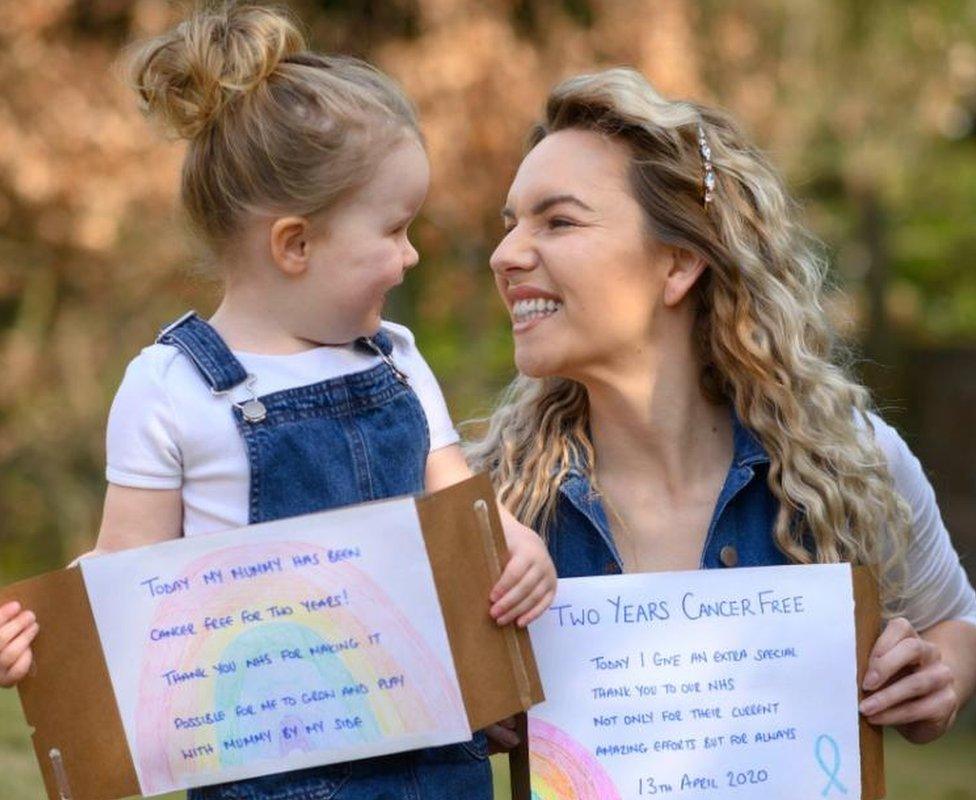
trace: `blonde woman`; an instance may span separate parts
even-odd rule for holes
[[[636,71],[616,69],[570,79],[555,88],[512,185],[503,213],[506,232],[490,261],[499,292],[511,314],[518,377],[469,454],[476,467],[491,471],[502,500],[519,519],[543,532],[560,576],[838,561],[876,565],[891,618],[871,655],[861,712],[873,723],[896,726],[910,741],[927,742],[945,733],[976,685],[976,597],[958,563],[921,466],[895,431],[870,411],[868,393],[838,365],[820,300],[825,266],[797,221],[782,181],[726,115],[706,106],[663,99]],[[492,735],[503,746],[516,743],[512,732],[496,728]]]

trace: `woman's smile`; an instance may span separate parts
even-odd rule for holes
[[[562,299],[556,294],[531,285],[524,284],[506,287],[503,292],[508,305],[513,324],[512,329],[514,334],[523,333],[537,326],[561,310],[564,304]]]
[[[513,325],[512,329],[515,334],[522,333],[532,329],[558,312],[562,308],[562,304],[552,300],[538,298],[533,300],[522,300],[513,305],[512,310]]]

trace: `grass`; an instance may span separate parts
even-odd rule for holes
[[[889,800],[976,800],[976,726],[968,719],[948,736],[931,745],[920,747],[909,745],[894,733],[885,742]],[[43,800],[45,794],[30,744],[29,734],[15,691],[0,691],[0,797],[4,800]],[[496,800],[509,800],[507,764],[502,757],[492,760],[496,779]],[[183,794],[166,795],[165,800],[182,800]]]

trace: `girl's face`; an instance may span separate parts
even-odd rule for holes
[[[662,305],[671,251],[651,240],[642,210],[634,198],[628,180],[629,154],[624,145],[591,132],[569,129],[546,136],[524,159],[514,179],[503,214],[507,233],[494,252],[490,262],[499,291],[511,314],[516,366],[524,374],[535,377],[558,376],[581,380],[645,350],[654,340],[656,318]]]
[[[316,334],[305,337],[316,341],[336,344],[376,333],[387,293],[403,281],[405,273],[418,262],[418,254],[408,238],[408,227],[419,211],[427,194],[430,178],[428,160],[420,142],[408,135],[383,155],[369,181],[341,200],[315,223],[308,245],[308,270],[296,299],[297,304],[305,307]]]

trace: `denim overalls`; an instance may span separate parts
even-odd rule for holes
[[[247,453],[250,470],[249,520],[251,524],[422,491],[429,444],[426,416],[418,398],[391,360],[392,341],[382,329],[376,336],[359,342],[382,356],[383,362],[369,369],[316,383],[234,403],[232,410]],[[264,777],[188,791],[189,800],[492,800],[492,785],[485,735],[480,732],[469,742]],[[163,330],[157,342],[176,346],[191,360],[212,392],[221,394],[249,381],[249,376],[216,331],[192,312]]]
[[[779,504],[766,483],[770,458],[757,439],[733,413],[733,458],[711,520],[700,560],[700,568],[777,565],[788,564],[787,558],[775,545],[772,534]],[[549,526],[548,547],[560,578],[615,574],[622,572],[622,561],[599,497],[593,490],[584,469],[573,468],[561,484],[554,518]]]

